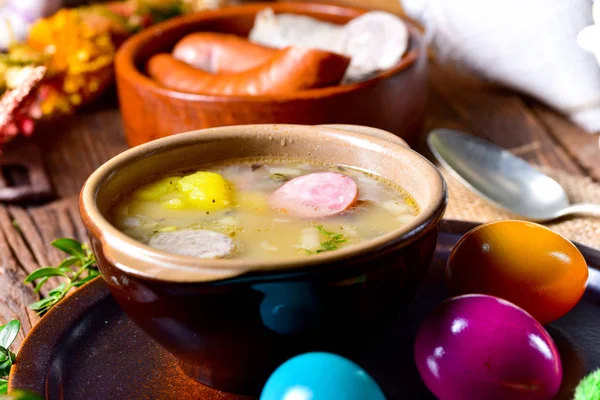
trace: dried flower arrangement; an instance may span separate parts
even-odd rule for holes
[[[127,37],[149,25],[184,14],[223,6],[226,0],[127,0],[73,8],[63,8],[50,17],[38,19],[31,27],[27,39],[9,46],[7,53],[0,53],[0,92],[2,104],[0,111],[0,144],[8,141],[19,134],[31,135],[36,121],[71,114],[81,107],[92,102],[113,83],[113,60],[117,48]]]

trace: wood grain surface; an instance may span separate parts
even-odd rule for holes
[[[40,150],[57,198],[48,204],[27,206],[0,204],[0,294],[0,323],[16,317],[22,321],[23,329],[14,347],[40,318],[26,308],[28,304],[38,299],[31,286],[23,283],[25,275],[37,268],[58,263],[64,256],[50,246],[51,240],[67,236],[85,240],[86,235],[79,216],[77,205],[78,192],[88,175],[105,161],[127,148],[114,93],[110,93],[94,107],[68,119],[39,127],[32,141]],[[559,115],[538,103],[508,90],[462,77],[431,64],[431,71],[426,124],[426,130],[442,127],[460,129],[488,139],[517,153],[528,161],[547,167],[556,168],[575,175],[588,175],[597,181],[600,180],[598,137],[585,133]],[[29,145],[19,140],[4,151],[8,154],[15,147]],[[416,149],[427,155],[423,137]]]

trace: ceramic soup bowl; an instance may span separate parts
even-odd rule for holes
[[[427,160],[394,135],[377,129],[352,126],[248,125],[206,129],[160,139],[131,149],[113,158],[92,174],[82,189],[80,207],[102,275],[116,301],[134,322],[175,356],[186,373],[193,378],[214,388],[235,393],[257,394],[273,369],[290,356],[314,349],[348,354],[360,348],[360,342],[394,320],[417,291],[425,276],[436,246],[438,226],[447,203],[446,185],[439,171]],[[279,261],[230,259],[209,260],[177,255],[159,251],[129,237],[112,226],[106,215],[120,194],[152,176],[232,159],[261,156],[302,159],[329,164],[344,164],[364,169],[388,179],[406,189],[420,205],[420,214],[401,228],[374,239],[333,251]]]

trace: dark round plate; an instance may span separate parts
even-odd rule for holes
[[[42,319],[26,338],[19,353],[10,378],[10,387],[30,390],[43,395],[48,399],[170,399],[237,400],[250,398],[231,395],[208,388],[186,377],[177,366],[173,357],[156,344],[124,315],[111,297],[105,284],[99,279],[79,289],[58,305]],[[413,302],[393,327],[375,341],[356,344],[362,348],[362,355],[355,360],[377,380],[389,399],[435,399],[422,384],[413,361],[413,341],[418,324],[435,305],[447,297],[444,281],[444,265],[449,252],[460,237],[476,224],[443,220],[435,258],[426,283]],[[600,366],[600,267],[600,252],[584,246],[578,246],[586,258],[590,267],[590,278],[588,288],[582,300],[569,314],[547,327],[559,348],[564,368],[563,385],[558,399],[571,399],[574,387],[585,374]]]

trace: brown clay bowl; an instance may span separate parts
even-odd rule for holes
[[[179,39],[190,33],[198,31],[216,31],[246,36],[252,27],[256,13],[268,6],[276,12],[301,14],[327,21],[342,24],[366,11],[359,8],[306,3],[260,3],[231,7],[196,14],[174,19],[149,28],[127,40],[116,55],[116,77],[125,133],[131,147],[159,138],[182,132],[212,127],[243,124],[278,123],[307,124],[311,125],[337,123],[365,125],[387,130],[403,138],[410,144],[414,144],[422,129],[427,87],[427,72],[426,53],[421,30],[410,21],[406,21],[410,31],[410,47],[398,65],[365,82],[295,92],[284,96],[222,96],[190,94],[164,88],[145,74],[145,65],[150,57],[160,52],[170,52]]]
[[[274,369],[287,358],[305,351],[321,350],[347,354],[361,345],[360,339],[374,334],[394,320],[420,287],[432,258],[436,244],[439,224],[447,202],[445,181],[435,167],[394,135],[377,129],[342,126],[354,132],[333,127],[289,125],[248,125],[208,129],[175,135],[135,147],[111,159],[91,175],[81,191],[80,207],[103,277],[116,301],[132,320],[176,357],[187,374],[205,384],[226,391],[244,394],[256,394]],[[391,180],[406,189],[420,205],[421,212],[414,220],[397,230],[367,242],[333,251],[281,261],[255,261],[236,259],[208,260],[176,255],[156,250],[127,236],[111,225],[106,216],[115,200],[124,191],[154,175],[201,167],[199,163],[207,164],[246,157],[305,158],[328,164],[341,163],[365,169]]]

